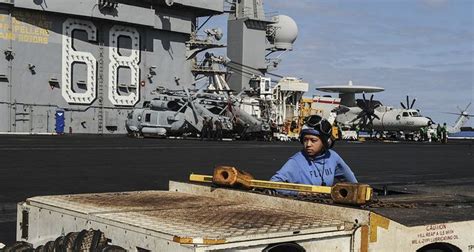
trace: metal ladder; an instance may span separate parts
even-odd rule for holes
[[[99,96],[98,102],[99,106],[98,121],[98,133],[103,135],[104,131],[103,123],[104,119],[104,103],[103,99],[104,79],[103,73],[104,69],[104,47],[102,42],[99,46],[99,64],[98,89],[98,98]]]

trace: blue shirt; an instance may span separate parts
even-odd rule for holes
[[[329,150],[311,160],[303,151],[301,151],[292,156],[274,176],[270,179],[271,181],[303,184],[316,185],[322,185],[322,181],[328,186],[333,186],[335,177],[343,177],[348,182],[357,183],[357,180],[350,168],[338,154],[334,150]],[[281,192],[285,194],[289,192]]]

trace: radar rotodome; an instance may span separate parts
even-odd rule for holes
[[[298,28],[296,23],[291,17],[284,15],[278,15],[272,18],[276,23],[271,25],[275,30],[274,39],[274,43],[276,48],[286,50],[292,50],[292,45],[296,39],[298,35]]]

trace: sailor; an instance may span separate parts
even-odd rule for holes
[[[420,141],[424,142],[425,141],[427,140],[427,127],[421,127],[419,131],[420,137]]]
[[[442,143],[446,144],[447,142],[447,128],[446,121],[441,128],[441,139]]]
[[[442,128],[440,124],[438,124],[436,130],[436,137],[437,135],[436,141],[441,141],[442,139]]]
[[[427,130],[427,136],[428,142],[432,142],[433,137],[434,139],[435,130],[433,128],[429,127]]]
[[[207,125],[207,135],[208,133],[207,138],[208,140],[212,140],[213,134],[213,118],[211,116],[208,118]]]
[[[357,135],[357,139],[355,140],[359,140],[360,128],[359,124],[358,123],[355,127],[356,135]]]
[[[202,129],[201,132],[201,140],[208,139],[209,139],[212,131],[212,119],[207,117],[208,116],[204,116]],[[211,124],[211,127],[209,127],[209,124]]]
[[[326,120],[316,115],[309,117],[302,129],[300,136],[300,141],[303,145],[304,149],[291,156],[283,166],[271,179],[271,181],[326,186],[331,186],[335,183],[335,179],[342,179],[347,182],[357,183],[357,179],[351,169],[337,153],[330,149],[330,136],[332,128],[330,123]],[[294,192],[284,191],[277,191],[283,194],[295,194]]]
[[[220,119],[217,119],[214,123],[215,127],[214,138],[214,140],[219,141],[221,141],[223,137],[223,125]]]

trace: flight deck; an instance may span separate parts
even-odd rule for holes
[[[252,173],[257,179],[267,179],[286,162],[287,158],[300,149],[300,144],[296,142],[274,142],[248,141],[220,142],[192,140],[136,139],[119,136],[66,135],[62,136],[0,136],[0,159],[2,163],[0,170],[0,242],[9,243],[15,241],[16,219],[16,203],[35,196],[46,195],[154,190],[167,190],[169,180],[186,181],[191,172],[206,174],[210,174],[216,165],[231,165]],[[473,219],[474,180],[472,147],[473,141],[450,142],[446,145],[434,143],[420,143],[338,142],[334,148],[352,168],[359,181],[372,185],[382,193],[385,187],[387,194],[385,203],[392,202],[391,207],[373,207],[372,210],[382,215],[399,216],[396,220],[407,225],[416,225],[432,221],[460,221],[464,219]],[[411,213],[423,211],[423,219]],[[433,214],[433,208],[440,216]]]

